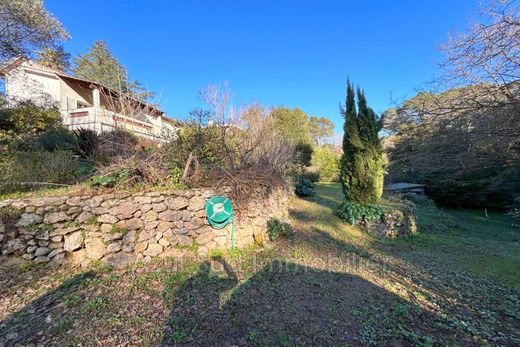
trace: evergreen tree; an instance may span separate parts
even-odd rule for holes
[[[38,61],[43,64],[52,68],[62,71],[66,71],[70,69],[70,54],[66,52],[62,46],[59,46],[55,48],[45,48],[37,52],[38,57]]]
[[[96,41],[87,53],[83,55],[80,55],[74,59],[75,66],[72,71],[76,77],[96,82],[104,85],[110,88],[124,93],[128,91],[128,80],[126,72],[123,67],[113,55],[106,43],[103,41]]]
[[[354,88],[348,80],[346,103],[345,107],[342,111],[344,118],[343,154],[340,165],[340,178],[345,198],[349,201],[360,203],[377,203],[382,194],[383,186],[384,164],[381,145],[378,136],[381,123],[373,110],[369,108],[363,91],[357,88],[358,105],[356,111],[355,94]]]

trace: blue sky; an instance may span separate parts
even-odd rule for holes
[[[233,99],[235,106],[257,101],[265,105],[298,107],[311,115],[325,116],[334,121],[339,132],[343,121],[338,112],[338,104],[344,101],[347,76],[365,89],[369,104],[379,113],[392,105],[392,100],[413,96],[415,90],[437,73],[437,63],[442,57],[436,48],[447,39],[448,32],[463,30],[476,18],[479,0],[411,1],[290,0],[140,1],[93,0],[87,2],[54,0],[47,0],[46,7],[65,24],[72,38],[64,47],[73,55],[83,53],[95,40],[102,39],[108,43],[116,57],[127,67],[131,78],[140,80],[151,90],[157,92],[163,109],[173,118],[183,118],[192,108],[202,105],[197,95],[198,90],[208,85],[228,81],[234,95]]]

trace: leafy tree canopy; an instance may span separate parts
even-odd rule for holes
[[[60,22],[49,13],[45,8],[42,0],[0,0],[0,60],[7,60],[19,55],[30,56],[34,51],[43,49],[56,47],[58,42],[69,38],[69,35]]]

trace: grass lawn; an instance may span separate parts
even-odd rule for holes
[[[251,248],[232,252],[214,252],[212,256],[199,262],[190,259],[180,262],[164,260],[117,272],[101,265],[86,269],[63,268],[56,270],[27,263],[4,262],[0,267],[0,346],[17,344],[74,345],[264,345],[288,346],[305,345],[460,345],[520,345],[520,231],[512,228],[507,218],[500,214],[491,214],[489,218],[477,211],[445,211],[425,207],[416,211],[420,233],[404,239],[385,240],[373,238],[356,227],[350,227],[334,216],[333,211],[343,197],[338,184],[321,184],[316,187],[317,196],[307,199],[294,199],[290,210],[291,222],[296,231],[295,236],[264,249]]]

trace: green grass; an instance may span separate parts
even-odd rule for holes
[[[16,342],[26,345],[39,343],[51,345],[89,345],[94,341],[102,345],[271,345],[284,346],[307,345],[406,345],[421,346],[444,345],[520,345],[520,293],[518,289],[519,231],[510,227],[510,222],[503,214],[495,213],[486,218],[482,212],[445,210],[426,206],[416,209],[419,232],[413,236],[397,239],[380,239],[369,235],[359,227],[347,225],[333,213],[344,197],[338,184],[316,184],[316,196],[304,199],[292,198],[289,221],[295,232],[289,237],[264,248],[254,246],[232,250],[215,250],[195,261],[192,253],[183,261],[161,259],[120,270],[111,269],[98,262],[89,269],[60,268],[54,269],[29,262],[25,266],[0,267],[0,301],[7,304],[0,307],[0,336],[11,331],[21,332]],[[382,203],[396,208],[400,201],[386,200]],[[183,249],[196,250],[196,244]]]

